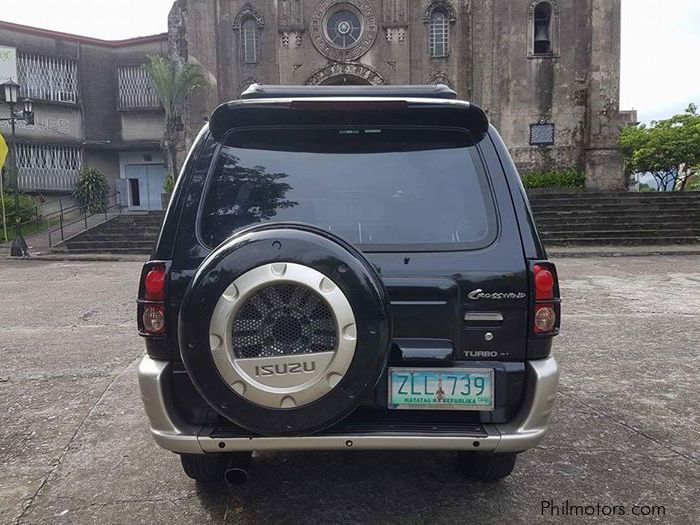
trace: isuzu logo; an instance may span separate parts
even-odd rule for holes
[[[481,289],[478,289],[473,291],[468,294],[468,298],[471,300],[521,300],[527,298],[527,294],[522,292],[518,293],[495,292],[491,293],[485,292]]]
[[[295,374],[308,374],[316,371],[316,364],[313,360],[308,362],[303,362],[284,364],[257,366],[255,368],[255,373],[256,377],[262,377],[279,376]]]

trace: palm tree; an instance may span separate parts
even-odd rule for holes
[[[184,130],[183,116],[188,98],[194,90],[205,87],[207,83],[200,67],[195,64],[180,64],[160,56],[150,56],[148,63],[144,65],[150,77],[157,94],[165,111],[165,127],[162,145],[163,152],[166,158],[168,177],[172,184],[178,177],[177,147],[182,141],[182,134]]]

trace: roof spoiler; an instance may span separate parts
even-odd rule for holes
[[[325,125],[335,122],[343,126],[389,126],[448,127],[468,130],[474,144],[481,142],[489,131],[489,121],[485,112],[476,105],[452,98],[453,91],[444,86],[383,86],[379,87],[347,86],[296,87],[282,86],[266,87],[253,85],[247,92],[248,99],[229,102],[218,107],[213,113],[209,123],[209,128],[214,139],[222,143],[230,130],[243,128],[291,126],[298,127]],[[425,95],[436,91],[439,95],[431,97]],[[323,99],[334,96],[337,100]]]
[[[394,86],[390,85],[378,86],[296,86],[292,85],[288,86],[251,84],[242,94],[240,98],[245,100],[256,99],[296,98],[347,97],[357,97],[415,98],[454,100],[458,99],[457,93],[444,84],[430,85],[402,85]]]

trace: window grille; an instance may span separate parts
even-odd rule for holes
[[[17,59],[18,81],[22,88],[21,96],[43,101],[78,103],[78,72],[77,61],[70,59],[46,56],[33,54],[19,53]]]
[[[19,176],[18,181],[21,189],[27,191],[72,191],[78,176],[83,166],[82,151],[77,147],[53,145],[17,144]]]
[[[241,48],[243,60],[244,63],[250,64],[258,62],[259,46],[259,37],[256,19],[249,17],[242,22],[241,29]]]
[[[118,68],[119,100],[119,109],[135,109],[158,108],[161,106],[160,100],[150,77],[146,69],[142,66],[126,66]]]
[[[449,38],[449,22],[447,14],[442,11],[437,10],[432,13],[430,18],[429,31],[429,46],[430,56],[436,58],[444,57],[448,56]]]

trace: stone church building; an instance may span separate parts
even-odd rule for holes
[[[177,0],[169,16],[169,41],[172,55],[201,65],[210,81],[208,93],[193,98],[188,127],[195,132],[217,104],[235,98],[252,83],[279,84],[445,84],[456,90],[461,97],[483,106],[508,145],[521,172],[568,167],[585,169],[589,190],[622,189],[625,184],[621,160],[616,148],[620,127],[635,119],[634,113],[619,111],[621,0]]]

